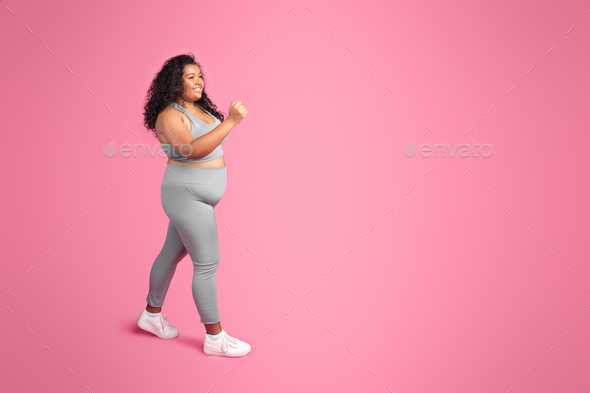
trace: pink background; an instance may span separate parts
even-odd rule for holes
[[[444,392],[587,392],[590,343],[589,152],[588,92],[590,88],[590,4],[586,1],[546,2],[386,1],[320,2],[247,1],[97,2],[35,2],[2,0],[0,31],[3,39],[1,83],[4,142],[2,224],[4,258],[0,275],[5,307],[1,314],[1,390],[13,392]],[[157,145],[155,137],[143,127],[142,111],[148,84],[167,58],[191,51],[202,65],[208,94],[226,115],[231,101],[242,101],[250,112],[224,144],[229,186],[216,209],[221,251],[217,280],[222,328],[255,347],[248,356],[236,359],[208,357],[201,352],[205,333],[191,295],[192,266],[188,256],[180,263],[163,309],[181,336],[164,341],[137,328],[136,320],[145,304],[150,268],[164,241],[168,220],[159,202],[165,157],[106,158],[101,150],[111,142]],[[409,142],[459,144],[472,142],[494,146],[491,158],[405,157],[401,151]]]

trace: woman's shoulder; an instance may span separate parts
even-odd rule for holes
[[[169,105],[167,105],[158,115],[156,120],[155,127],[158,138],[162,143],[166,143],[167,141],[166,137],[161,134],[166,133],[163,129],[167,128],[166,123],[168,123],[173,119],[179,119],[186,124],[186,116],[183,115],[183,113]]]
[[[159,121],[169,119],[172,117],[183,119],[183,123],[185,117],[182,112],[175,108],[169,105],[168,105],[157,115],[156,125]]]
[[[174,108],[169,104],[164,107],[164,109],[158,114],[158,118],[160,116],[167,116],[171,114],[172,113],[178,113],[179,111]]]

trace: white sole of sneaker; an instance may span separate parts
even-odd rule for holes
[[[178,337],[178,335],[177,335],[173,337],[166,337],[159,334],[159,332],[155,331],[151,326],[142,324],[142,320],[138,320],[138,326],[143,330],[151,333],[157,336],[162,339],[172,339]]]
[[[244,356],[251,352],[251,348],[246,352],[242,354],[236,354],[232,355],[214,352],[208,350],[204,348],[204,352],[206,355],[213,356],[235,357],[239,357]]]

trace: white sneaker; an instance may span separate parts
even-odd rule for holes
[[[144,309],[141,314],[139,318],[137,323],[140,328],[144,330],[154,334],[159,337],[163,339],[170,339],[175,338],[180,334],[177,328],[171,326],[167,320],[167,316],[163,313],[158,317],[151,317],[147,315],[147,311],[148,310]]]
[[[223,330],[221,331],[222,337],[217,340],[211,340],[207,334],[204,343],[204,353],[213,356],[218,356],[237,357],[246,355],[252,350],[251,346],[247,343],[230,336]]]

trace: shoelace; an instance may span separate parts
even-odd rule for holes
[[[238,347],[238,340],[230,336],[226,333],[225,333],[222,338],[222,350],[224,351],[228,351],[230,346],[236,348]]]
[[[166,327],[171,327],[170,323],[168,322],[166,317],[162,314],[160,316],[161,323],[162,321],[163,331],[167,330],[166,329]]]

